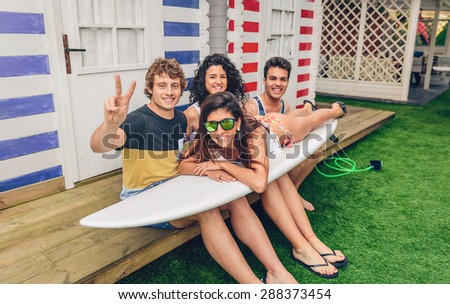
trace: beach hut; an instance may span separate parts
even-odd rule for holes
[[[76,183],[120,168],[121,161],[117,152],[101,155],[90,152],[89,136],[102,119],[104,98],[114,93],[114,74],[120,73],[125,88],[133,79],[138,81],[131,108],[135,108],[147,102],[143,92],[144,76],[149,64],[157,57],[176,58],[182,65],[188,79],[192,77],[199,61],[211,52],[227,53],[242,71],[248,92],[252,95],[262,91],[262,66],[269,56],[280,55],[289,59],[293,66],[290,87],[285,99],[295,106],[306,98],[313,99],[317,72],[320,31],[320,1],[296,0],[259,1],[253,0],[120,0],[81,0],[73,1],[53,0],[43,1],[23,0],[3,0],[0,4],[0,207],[7,208],[35,198],[74,187]],[[188,92],[184,92],[180,107],[187,103]]]

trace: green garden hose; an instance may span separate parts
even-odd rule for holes
[[[329,174],[325,173],[319,170],[317,164],[315,167],[316,171],[322,175],[322,176],[330,178],[339,177],[349,174],[353,172],[361,172],[371,170],[371,169],[380,170],[382,162],[377,160],[370,161],[369,166],[365,168],[361,169],[356,169],[356,162],[350,158],[334,157],[324,159],[323,164],[332,170],[338,171],[341,173]]]

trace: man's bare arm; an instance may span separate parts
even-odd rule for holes
[[[92,150],[98,153],[107,152],[113,149],[121,147],[125,143],[126,137],[125,133],[119,127],[125,120],[127,116],[130,101],[136,86],[136,81],[132,82],[127,92],[122,96],[122,87],[120,75],[115,75],[115,83],[116,95],[110,97],[105,100],[104,111],[104,120],[94,131],[91,137],[90,144]]]

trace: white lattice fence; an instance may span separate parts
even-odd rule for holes
[[[318,78],[323,78],[369,82],[401,83],[402,79],[409,20],[411,8],[411,0],[398,1],[382,0],[323,0],[323,27],[320,52],[321,58]]]
[[[355,71],[355,60],[353,59],[356,55],[358,41],[359,21],[361,18],[361,3],[358,1],[330,1],[324,0],[323,7],[323,20],[321,46],[320,51],[322,60],[320,61],[319,78],[354,79]]]

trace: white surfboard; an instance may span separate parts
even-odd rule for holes
[[[80,225],[98,228],[124,228],[145,226],[178,219],[205,211],[214,208],[251,193],[251,189],[238,181],[229,183],[220,183],[203,176],[180,175],[160,185],[98,211],[80,220]],[[274,158],[269,159],[269,168],[268,181],[272,182],[295,167],[320,148],[333,133],[337,125],[337,121],[333,120],[312,131],[304,140],[289,147],[283,148],[281,153]]]

